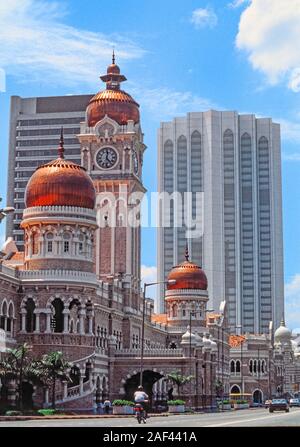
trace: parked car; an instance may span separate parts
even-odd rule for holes
[[[272,399],[272,400],[269,406],[269,412],[271,413],[274,411],[284,411],[289,412],[289,405],[286,399]]]
[[[271,404],[271,400],[269,399],[270,400],[266,400],[265,403],[265,408],[269,408],[270,404]]]
[[[298,398],[291,398],[289,401],[290,408],[291,407],[300,407],[300,399]]]

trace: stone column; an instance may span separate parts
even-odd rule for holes
[[[40,312],[39,310],[35,310],[34,313],[36,317],[36,319],[34,333],[40,333]]]
[[[63,331],[64,334],[69,333],[69,326],[68,328],[69,316],[70,312],[69,309],[65,308],[64,307],[63,314],[64,318]]]
[[[67,381],[63,381],[63,399],[66,399],[68,396],[68,390],[67,383],[68,385]]]
[[[26,310],[25,308],[21,308],[21,332],[26,332]]]
[[[89,313],[88,316],[88,331],[90,335],[93,335],[93,319],[94,315],[93,313]]]
[[[46,316],[46,333],[51,333],[51,317],[52,313],[50,309],[49,309]]]
[[[79,385],[80,387],[80,394],[84,393],[83,392],[83,376],[84,372],[81,372],[80,381]]]
[[[12,407],[15,407],[16,405],[16,388],[17,388],[15,380],[9,380],[7,385],[8,391],[8,405]]]
[[[79,331],[80,335],[84,335],[85,334],[84,319],[85,315],[86,317],[86,313],[85,309],[80,309],[79,312]]]

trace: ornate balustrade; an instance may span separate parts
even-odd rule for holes
[[[145,349],[144,352],[144,358],[149,357],[182,357],[182,349],[176,349],[158,348],[154,348],[152,349]],[[118,351],[116,351],[115,356],[118,357],[140,357],[141,353],[141,349],[134,349],[128,348],[130,349],[122,349]]]

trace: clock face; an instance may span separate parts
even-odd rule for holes
[[[138,167],[139,169],[138,162],[138,157],[136,152],[134,150],[133,155],[133,159],[134,171],[137,175],[138,171]]]
[[[113,148],[107,147],[103,147],[105,148],[100,149],[97,154],[96,157],[96,161],[99,166],[103,169],[107,169],[112,167],[116,164],[117,160],[117,153]]]

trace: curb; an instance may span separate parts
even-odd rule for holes
[[[75,419],[81,420],[84,419],[98,419],[129,418],[133,418],[135,415],[54,415],[50,416],[0,416],[0,422],[11,421],[16,421],[39,420],[54,420]],[[170,414],[163,413],[161,414],[150,414],[149,417],[160,417],[158,416],[168,417]]]

